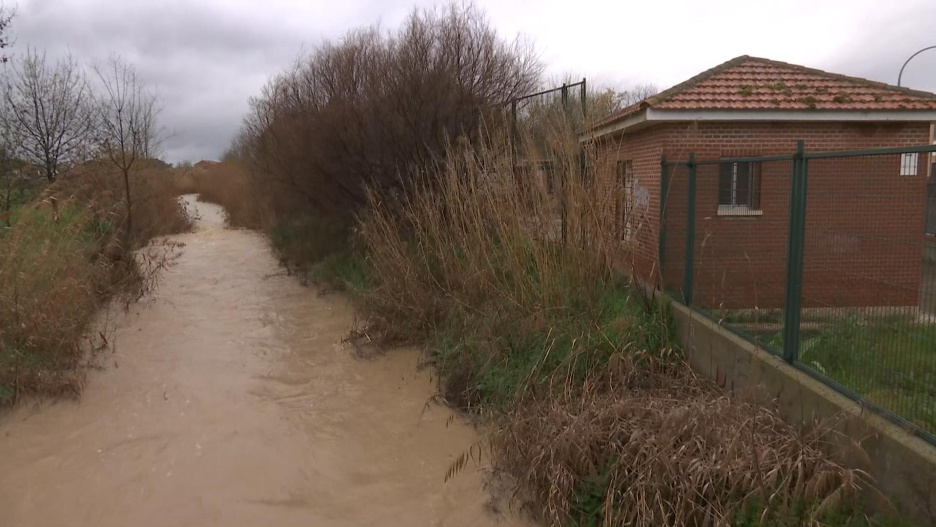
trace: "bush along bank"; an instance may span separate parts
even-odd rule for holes
[[[99,335],[106,335],[106,328],[96,328],[95,318],[99,309],[115,298],[127,305],[156,286],[160,272],[167,264],[174,245],[170,243],[151,244],[152,237],[186,231],[191,223],[176,198],[173,171],[160,163],[147,161],[134,174],[131,183],[136,200],[134,207],[134,231],[127,233],[125,226],[126,213],[122,175],[104,163],[90,163],[76,168],[45,189],[37,199],[12,211],[10,226],[0,231],[0,404],[7,405],[26,395],[78,395],[84,378],[83,367],[90,358],[89,349],[103,344]]]
[[[577,183],[578,159],[570,142],[559,166],[566,174],[568,232],[576,233],[563,244],[552,228],[558,206],[544,185],[516,185],[508,147],[490,141],[478,150],[451,149],[439,175],[413,186],[399,204],[373,193],[357,227],[356,251],[335,254],[312,266],[313,274],[351,290],[367,322],[366,335],[388,343],[422,342],[441,375],[441,392],[450,404],[480,417],[488,426],[494,473],[516,483],[515,499],[538,519],[550,525],[592,525],[677,526],[911,525],[900,520],[868,517],[861,508],[860,493],[875,491],[865,472],[845,468],[830,452],[836,451],[827,428],[799,431],[765,407],[729,396],[691,371],[673,344],[671,320],[665,305],[634,292],[613,268],[612,262],[628,260],[613,229],[604,228],[615,204],[592,186]],[[451,472],[462,469],[467,459],[460,459]]]

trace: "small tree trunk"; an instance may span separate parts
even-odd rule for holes
[[[130,241],[132,230],[132,206],[129,179],[129,172],[128,168],[123,170],[125,189],[125,198],[127,210],[127,241]]]
[[[47,156],[46,158],[45,169],[47,179],[49,183],[54,183],[56,179],[57,174],[56,173],[55,167],[51,159]]]
[[[6,227],[10,229],[11,225],[12,194],[12,184],[10,180],[8,180],[7,184],[4,209],[3,211],[5,219]]]

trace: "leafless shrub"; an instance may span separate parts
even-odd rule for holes
[[[252,172],[262,179],[264,194],[282,213],[311,211],[349,219],[366,201],[366,185],[390,195],[404,188],[413,168],[437,163],[443,156],[447,144],[461,136],[475,136],[486,112],[513,97],[529,92],[535,85],[541,68],[531,48],[522,41],[504,42],[472,5],[452,5],[443,11],[415,11],[397,32],[388,35],[376,27],[353,31],[338,42],[328,42],[271,82],[260,97],[252,101],[252,110],[234,150],[250,159]]]

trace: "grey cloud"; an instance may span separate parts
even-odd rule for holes
[[[301,31],[301,25],[285,27],[260,10],[225,10],[225,3],[197,4],[178,2],[150,2],[142,3],[100,0],[82,1],[31,1],[19,6],[13,26],[16,43],[13,55],[29,46],[46,50],[51,57],[70,52],[89,67],[102,62],[112,54],[118,54],[135,64],[141,76],[157,89],[165,105],[162,120],[170,135],[165,144],[167,160],[217,158],[229,142],[247,109],[247,98],[257,93],[268,77],[291,62],[298,54],[304,41],[316,41],[322,37],[313,31]]]
[[[46,50],[52,57],[69,51],[89,67],[116,52],[135,64],[143,77],[157,88],[165,103],[163,125],[172,134],[165,143],[167,160],[218,158],[236,131],[248,106],[248,97],[258,94],[267,79],[326,38],[340,38],[349,28],[379,23],[386,29],[394,28],[414,6],[426,7],[444,0],[20,0],[13,27],[14,55],[29,45]],[[936,3],[931,0],[889,0],[885,9],[876,0],[793,0],[780,12],[768,3],[720,0],[702,5],[694,0],[669,0],[660,6],[596,0],[580,6],[560,0],[476,0],[505,38],[521,32],[543,50],[551,74],[561,76],[573,70],[600,84],[625,85],[650,82],[662,89],[739,54],[754,54],[893,83],[901,63],[916,49],[936,43]],[[936,92],[936,50],[917,57],[905,73],[905,85]],[[743,30],[740,36],[716,31],[706,20]],[[656,20],[661,8],[672,14]],[[605,13],[598,21],[588,13]],[[802,10],[814,5],[812,15]]]
[[[869,17],[863,27],[857,29],[854,36],[842,45],[833,59],[826,66],[833,71],[896,85],[901,66],[913,53],[922,48],[936,44],[936,3],[926,3],[901,9],[895,7],[877,12],[874,17]],[[909,63],[903,75],[903,86],[930,92],[936,92],[936,49],[921,53]]]
[[[406,0],[349,2],[270,0],[162,0],[20,0],[13,26],[16,45],[13,54],[30,46],[45,50],[52,57],[69,52],[88,66],[105,61],[113,53],[135,64],[140,75],[149,83],[156,86],[165,104],[162,120],[170,135],[165,144],[165,157],[170,161],[218,158],[234,135],[248,107],[248,97],[258,94],[266,81],[294,61],[303,49],[308,50],[326,38],[338,38],[350,28],[382,21],[394,26],[410,8]]]

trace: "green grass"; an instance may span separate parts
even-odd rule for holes
[[[800,527],[804,525],[809,525],[809,511],[814,510],[816,505],[805,506],[801,503],[793,506],[782,512],[778,512],[776,508],[762,520],[765,508],[763,503],[755,500],[740,508],[732,520],[731,527]],[[911,527],[915,525],[907,520],[888,516],[876,516],[868,517],[863,514],[857,513],[853,507],[828,510],[822,514],[819,519],[823,527]]]
[[[800,362],[874,403],[908,420],[932,434],[936,434],[936,324],[919,322],[911,315],[871,316],[852,311],[838,314],[828,313],[817,315],[804,313],[799,354]],[[779,309],[759,318],[749,311],[737,310],[720,315],[722,323],[769,349],[779,353],[783,348],[783,334],[776,325],[780,323]],[[757,330],[744,326],[736,328],[734,324],[764,324],[764,329]]]
[[[103,274],[91,259],[98,247],[97,227],[79,205],[63,205],[55,216],[49,208],[22,207],[13,226],[0,241],[0,356],[0,386],[5,386],[6,398],[12,397],[14,379],[26,377],[41,379],[44,373],[72,369],[78,359],[76,342],[93,315]]]
[[[367,276],[366,263],[362,256],[344,251],[340,251],[326,256],[311,266],[310,273],[313,280],[330,284],[341,290],[354,294],[363,292],[367,286]]]
[[[332,255],[348,251],[348,226],[334,219],[308,215],[277,223],[266,233],[273,249],[284,263],[292,270],[300,274],[310,273],[315,264]]]
[[[10,182],[4,180],[4,176],[0,175],[0,236],[3,236],[3,231],[17,222],[19,216],[25,208],[24,206],[33,201],[39,194],[45,186],[45,180],[37,181],[16,181],[17,184],[7,187]]]
[[[594,474],[581,479],[577,483],[575,493],[573,497],[570,513],[572,520],[569,527],[600,527],[604,525],[605,498],[611,482],[610,463]]]
[[[460,405],[479,405],[493,409],[502,409],[526,392],[538,393],[578,386],[591,374],[603,370],[614,354],[630,355],[634,351],[657,351],[672,342],[672,325],[668,313],[657,310],[648,310],[622,283],[599,293],[590,300],[582,298],[569,304],[584,304],[581,311],[564,310],[540,311],[519,318],[508,310],[496,309],[486,313],[464,316],[463,312],[450,318],[430,341],[429,349],[436,357],[443,376],[463,380],[467,386],[458,386]]]
[[[936,325],[916,322],[907,317],[892,316],[868,320],[848,318],[823,329],[805,332],[801,338],[800,361],[868,399],[872,402],[905,418],[931,433],[936,434]]]

